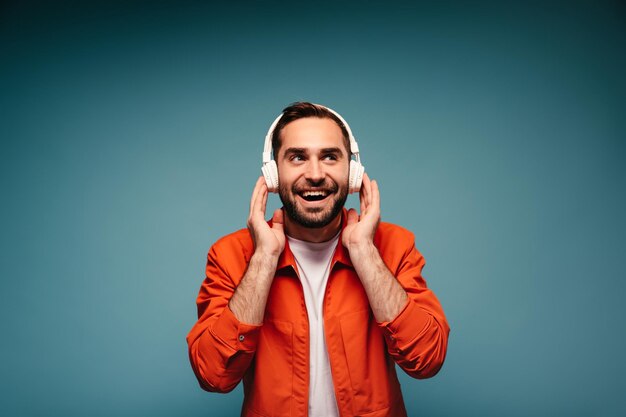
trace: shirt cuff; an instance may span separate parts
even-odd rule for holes
[[[417,306],[415,302],[408,298],[407,303],[396,317],[390,321],[379,323],[380,328],[381,328],[389,349],[391,353],[402,353],[403,349],[411,343],[429,324],[432,319],[430,314]]]
[[[239,321],[227,305],[221,315],[214,325],[211,330],[212,334],[234,350],[241,351],[251,352],[255,351],[257,346],[261,325],[253,325],[244,323]]]

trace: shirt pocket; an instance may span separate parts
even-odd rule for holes
[[[250,409],[261,415],[282,416],[291,416],[293,385],[293,327],[291,322],[275,320],[266,318],[260,332],[259,343],[257,347],[254,374],[254,380],[250,386],[251,394]]]
[[[385,416],[385,410],[389,408],[397,397],[400,389],[396,375],[393,361],[387,356],[383,336],[372,316],[370,310],[362,310],[343,316],[340,320],[341,333],[353,396],[353,407],[356,414],[378,416],[377,411],[381,411]]]

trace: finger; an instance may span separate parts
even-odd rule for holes
[[[363,214],[366,208],[365,200],[365,196],[364,195],[365,191],[364,188],[366,187],[361,186],[359,194],[360,209],[360,213]]]
[[[368,177],[368,181],[369,185],[368,190],[368,201],[367,199],[368,206],[370,206],[372,205],[373,187],[373,183],[375,182]]]
[[[363,201],[365,210],[368,210],[367,209],[371,203],[371,182],[369,177],[365,172],[363,175],[363,180],[361,189],[363,190]]]
[[[369,180],[366,174],[364,173],[362,180],[362,181],[359,194],[361,205],[361,213],[362,213],[366,206],[366,197],[367,199],[366,192],[367,194],[366,185],[367,181]]]
[[[273,229],[283,231],[284,227],[284,215],[282,209],[276,209],[273,214],[272,221],[272,227]]]
[[[251,195],[250,206],[250,212],[252,212],[255,205],[255,203],[260,187],[260,183],[263,178],[262,176],[257,179]]]
[[[256,184],[255,189],[253,193],[253,198],[251,202],[251,209],[250,214],[253,215],[258,213],[265,214],[265,205],[267,198],[267,186],[263,177],[260,177]]]
[[[380,215],[380,194],[378,185],[377,181],[373,180],[372,182],[371,180],[371,206],[374,211]]]
[[[266,185],[263,189],[261,197],[262,197],[262,199],[260,209],[262,212],[265,220],[265,216],[267,205],[267,201],[269,193],[267,188]]]
[[[370,186],[370,203],[367,207],[367,211],[366,214],[361,216],[361,222],[366,223],[374,227],[377,225],[380,220],[380,201],[378,185],[375,180],[371,180],[369,184]]]
[[[347,224],[354,224],[358,222],[358,215],[356,211],[357,210],[351,209],[348,210],[347,217]]]

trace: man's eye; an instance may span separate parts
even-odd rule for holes
[[[290,157],[290,161],[303,161],[304,159],[305,158],[301,155],[293,155]]]
[[[332,154],[325,155],[323,159],[327,160],[336,161],[338,159],[336,155]]]

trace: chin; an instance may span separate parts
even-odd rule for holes
[[[295,198],[285,198],[281,197],[286,213],[291,220],[304,227],[316,229],[326,227],[341,214],[344,205],[347,198],[347,192],[345,197],[340,195],[326,206],[317,208],[306,208],[299,205]]]

